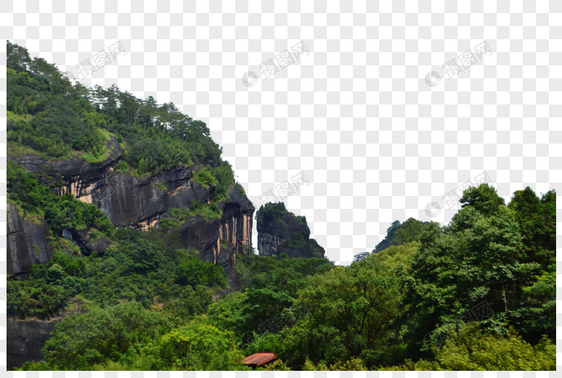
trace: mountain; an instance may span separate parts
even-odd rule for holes
[[[263,256],[278,256],[283,253],[286,253],[288,257],[304,257],[306,258],[317,257],[325,258],[325,250],[317,243],[315,239],[309,239],[310,231],[304,216],[297,216],[287,210],[283,202],[277,203],[267,203],[260,208],[257,213],[258,246],[259,254]]]

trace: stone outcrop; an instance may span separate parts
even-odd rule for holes
[[[290,257],[325,257],[325,251],[314,239],[310,239],[310,230],[304,220],[290,213],[284,215],[280,218],[269,222],[263,221],[257,223],[258,237],[258,246],[259,254],[265,256],[277,256],[284,252]]]
[[[210,202],[212,193],[194,181],[194,173],[199,167],[178,167],[165,171],[158,175],[138,178],[129,173],[117,173],[114,168],[122,158],[123,150],[114,137],[105,145],[113,152],[103,163],[91,164],[77,156],[67,161],[49,161],[31,153],[16,157],[10,155],[8,159],[22,166],[26,171],[36,173],[39,181],[46,185],[53,185],[58,177],[65,185],[53,190],[61,194],[72,193],[78,200],[96,205],[117,227],[135,228],[145,230],[151,227],[158,227],[158,223],[170,208],[188,209],[192,202],[196,200],[203,204]],[[224,214],[221,219],[206,221],[200,217],[186,221],[180,228],[181,241],[184,248],[200,250],[200,259],[225,266],[235,264],[235,253],[240,251],[243,245],[251,245],[252,218],[255,208],[235,184],[229,192],[230,199],[218,205]],[[64,230],[62,236],[81,247],[82,253],[88,254],[93,251],[104,252],[109,245],[108,240],[100,240],[95,243],[88,243],[87,232],[72,230]],[[225,240],[232,244],[233,248],[221,250],[221,240]],[[19,249],[14,245],[12,256],[17,260],[21,258]],[[27,257],[21,256],[22,261],[14,263],[28,266]],[[45,223],[43,233],[47,236],[48,228]],[[45,251],[41,261],[47,262]]]
[[[55,325],[60,322],[66,317],[77,312],[83,313],[87,312],[87,305],[83,304],[80,300],[74,298],[72,304],[65,310],[46,320],[31,318],[25,319],[7,318],[7,351],[7,369],[12,370],[17,367],[21,367],[26,361],[43,361],[44,357],[41,351],[47,341],[50,337]]]
[[[39,264],[45,264],[53,257],[54,249],[46,242],[49,235],[49,228],[44,219],[29,216],[26,218],[13,206],[9,204],[7,206],[7,274],[11,275],[18,279],[24,279],[28,278],[32,265]]]

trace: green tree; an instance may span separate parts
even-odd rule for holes
[[[486,216],[471,206],[466,207],[456,214],[448,227],[442,233],[437,223],[430,224],[420,239],[420,245],[404,278],[405,296],[402,305],[408,309],[403,316],[408,318],[409,334],[413,341],[410,351],[420,350],[422,337],[439,325],[445,324],[483,300],[488,302],[496,315],[488,321],[490,327],[505,331],[507,324],[516,320],[511,317],[520,305],[521,286],[532,279],[532,274],[538,269],[538,264],[527,264],[522,262],[522,237],[513,211],[501,204],[494,213]]]
[[[226,285],[226,280],[224,272],[220,266],[216,266],[211,262],[203,262],[197,257],[187,256],[184,262],[177,266],[174,273],[174,279],[177,284],[184,286],[189,284],[194,290],[198,285],[211,286],[215,285],[222,287]]]
[[[513,195],[508,207],[515,211],[516,215],[522,234],[526,262],[537,262],[542,265],[543,269],[555,261],[555,251],[556,243],[555,239],[556,207],[556,196],[554,191],[550,191],[544,195],[539,199],[530,187],[526,187],[525,190],[516,191]]]
[[[105,309],[92,309],[86,314],[73,314],[57,325],[42,350],[46,362],[55,370],[91,370],[92,365],[112,361],[117,361],[134,346],[141,346],[157,338],[171,329],[172,325],[163,315],[150,312],[143,308],[141,304],[134,302],[130,302]]]
[[[463,326],[458,333],[446,340],[445,344],[442,349],[436,349],[433,361],[421,360],[415,363],[410,360],[403,365],[386,368],[381,370],[435,370],[458,371],[515,371],[544,370],[556,370],[556,346],[544,337],[537,345],[532,346],[523,340],[514,329],[510,330],[506,336],[483,332],[475,324]]]
[[[463,192],[463,196],[459,200],[463,208],[469,206],[473,207],[485,217],[495,214],[498,210],[500,206],[505,205],[505,201],[497,195],[496,189],[484,182],[477,187],[470,187]]]
[[[419,240],[419,238],[424,229],[424,222],[418,221],[413,218],[410,218],[401,224],[399,228],[395,231],[393,239],[391,243],[394,246],[412,242]]]
[[[314,363],[334,364],[355,357],[366,357],[367,365],[392,362],[394,358],[400,358],[400,345],[391,345],[393,322],[400,310],[399,305],[400,298],[398,278],[388,266],[371,257],[367,257],[361,261],[353,264],[347,268],[337,267],[322,275],[312,277],[308,286],[299,292],[298,302],[304,303],[310,312],[304,320],[291,329],[284,331],[281,357],[291,368],[300,369],[304,364],[307,356]]]

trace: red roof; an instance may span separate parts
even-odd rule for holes
[[[274,360],[276,357],[274,353],[255,353],[247,357],[241,362],[248,365],[254,365],[258,366],[268,362]]]

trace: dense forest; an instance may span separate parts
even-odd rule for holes
[[[118,228],[94,205],[78,201],[70,194],[58,195],[56,180],[49,181],[8,162],[8,202],[28,219],[42,218],[49,224],[49,243],[57,248],[53,260],[43,265],[34,265],[28,280],[7,279],[7,309],[9,317],[47,319],[78,300],[89,308],[87,313],[74,313],[58,324],[43,349],[45,362],[26,362],[21,370],[252,370],[240,361],[254,352],[274,352],[278,358],[260,370],[555,370],[555,306],[556,192],[552,190],[539,196],[529,187],[514,192],[508,205],[488,183],[466,189],[460,201],[462,208],[446,226],[412,219],[393,222],[385,239],[369,253],[363,253],[350,266],[338,266],[324,258],[263,257],[250,248],[237,255],[235,269],[242,277],[242,290],[231,291],[222,266],[199,260],[198,251],[182,249],[176,228],[195,214],[209,220],[220,216],[219,202],[225,200],[234,182],[231,166],[221,159],[221,150],[211,139],[206,125],[181,114],[173,104],[158,105],[154,99],[139,100],[116,87],[88,89],[63,77],[56,67],[39,58],[30,59],[26,49],[8,42],[8,154],[33,152],[53,161],[77,158],[96,163],[109,156],[104,140],[115,138],[126,150],[119,169],[136,176],[151,175],[176,166],[199,165],[195,179],[213,192],[211,204],[192,203],[190,209],[173,209],[161,228],[146,231]],[[107,238],[113,243],[104,254],[82,255],[77,247],[60,235],[63,228],[90,229],[93,238]],[[286,209],[273,203],[255,216],[279,218]],[[490,313],[477,319],[464,316],[483,302]],[[297,316],[295,308],[307,310]]]

